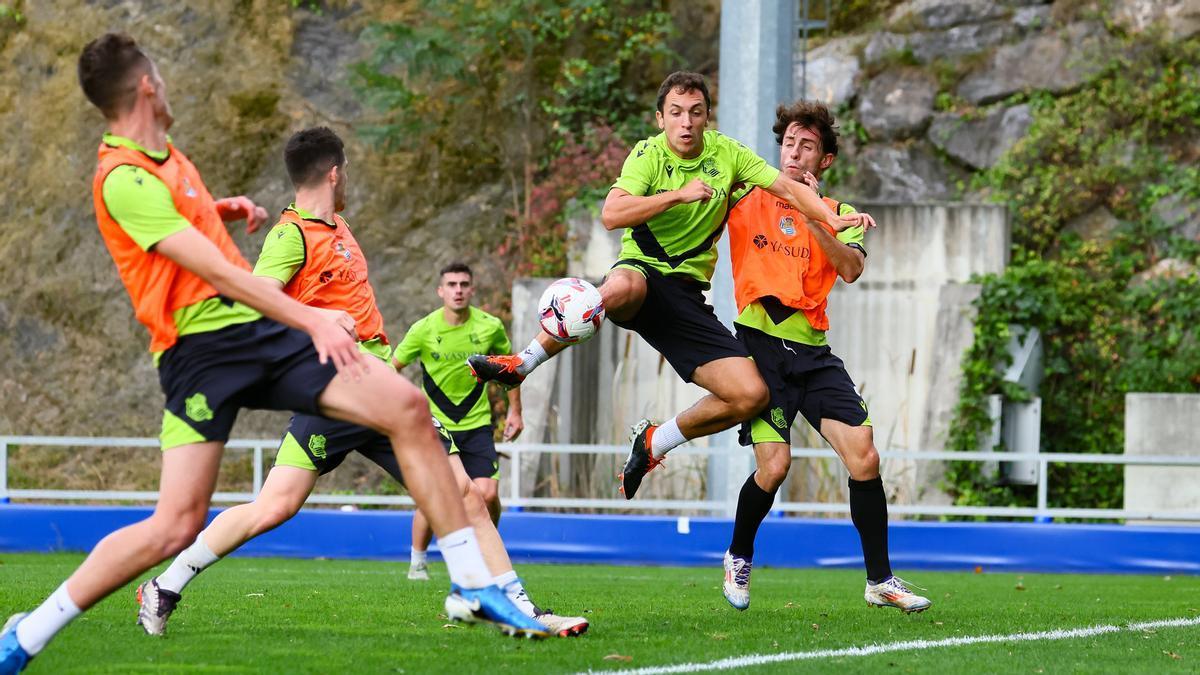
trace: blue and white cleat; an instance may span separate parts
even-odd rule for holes
[[[908,587],[907,583],[895,576],[891,576],[877,584],[867,583],[864,596],[869,607],[895,607],[906,613],[915,613],[924,611],[931,606],[931,602],[926,598],[915,594]]]
[[[0,675],[13,675],[21,672],[25,669],[32,658],[18,642],[16,636],[16,625],[28,614],[24,613],[18,613],[10,617],[4,625],[3,630],[0,634]]]
[[[746,610],[750,603],[750,596],[749,587],[752,562],[739,556],[733,556],[728,550],[724,557],[724,565],[725,577],[723,587],[724,596],[731,606],[740,611]]]
[[[448,618],[454,621],[469,623],[488,623],[494,625],[507,635],[535,639],[541,639],[549,636],[548,629],[536,620],[525,615],[517,607],[498,586],[493,585],[478,589],[464,589],[457,585],[452,584],[450,593],[445,600],[445,608]]]

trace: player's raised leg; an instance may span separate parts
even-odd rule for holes
[[[873,443],[873,429],[870,425],[851,426],[846,423],[827,418],[821,420],[821,433],[831,444],[849,471],[849,486],[851,518],[860,537],[867,573],[867,581],[864,595],[868,605],[896,607],[907,613],[924,611],[932,605],[927,598],[914,594],[904,581],[892,575],[888,551],[887,534],[888,523],[887,500],[879,470],[879,455]]]
[[[494,381],[506,386],[517,386],[540,365],[568,348],[571,344],[556,340],[543,331],[539,331],[526,348],[517,354],[499,355],[476,354],[468,358],[468,366],[477,379],[482,382]],[[643,275],[630,269],[613,268],[599,287],[606,317],[619,321],[628,319],[637,313],[646,294],[646,280]]]
[[[753,362],[748,357],[736,356],[715,359],[699,366],[692,372],[691,381],[703,387],[710,392],[690,408],[660,425],[651,425],[646,419],[634,429],[633,446],[621,473],[621,492],[629,499],[636,493],[646,473],[660,464],[667,453],[688,440],[723,431],[751,418],[767,404],[768,392]]]

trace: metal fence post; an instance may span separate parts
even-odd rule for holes
[[[0,442],[0,503],[9,503],[7,477],[8,446],[7,442]]]
[[[1048,507],[1048,462],[1044,460],[1038,461],[1037,508],[1038,516],[1035,517],[1035,522],[1049,522],[1050,520],[1045,514]]]
[[[253,483],[252,492],[256,500],[260,492],[263,481],[263,449],[261,445],[256,445],[253,450]]]

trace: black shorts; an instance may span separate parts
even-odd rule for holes
[[[339,466],[351,452],[358,452],[376,464],[403,485],[404,479],[388,437],[372,429],[349,423],[311,415],[294,415],[281,443],[275,462],[275,466],[291,466],[316,471],[321,475],[331,472]],[[433,418],[432,422],[438,433],[448,454],[457,452],[450,436],[437,420]]]
[[[200,441],[227,441],[240,408],[283,410],[318,414],[318,398],[337,372],[331,362],[321,365],[310,336],[269,319],[264,318],[208,332],[183,336],[161,355],[158,365],[160,384],[166,398],[162,438],[163,449]]]
[[[472,429],[457,431],[450,431],[467,474],[471,479],[482,478],[500,479],[499,458],[493,436],[493,429],[490,425]]]
[[[821,419],[827,418],[853,426],[871,426],[868,410],[840,358],[833,355],[829,346],[816,347],[774,337],[755,329],[738,325],[738,337],[752,356],[769,390],[770,402],[758,417],[741,425],[739,439],[742,445],[766,442],[790,442],[790,429],[798,411],[818,433]]]
[[[726,357],[745,357],[749,355],[742,345],[718,319],[713,308],[705,301],[701,284],[694,279],[664,275],[656,269],[635,260],[620,260],[614,266],[634,266],[646,276],[646,296],[636,315],[628,321],[611,320],[617,325],[637,333],[666,359],[685,382],[691,382],[695,370],[705,364]]]

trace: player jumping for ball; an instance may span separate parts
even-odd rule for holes
[[[873,222],[868,214],[835,215],[810,187],[782,174],[740,143],[715,131],[706,131],[711,105],[707,84],[699,73],[677,72],[667,77],[658,90],[656,120],[662,133],[639,142],[630,153],[602,208],[602,221],[607,230],[624,229],[620,257],[599,288],[607,315],[618,325],[634,331],[662,354],[684,381],[697,383],[710,393],[691,407],[657,427],[645,419],[634,426],[631,451],[620,476],[622,493],[631,500],[647,472],[659,465],[667,452],[690,439],[722,431],[753,417],[768,403],[769,392],[744,347],[717,318],[701,293],[708,287],[716,263],[716,242],[723,231],[733,186],[742,184],[761,188],[791,204],[800,213],[840,230]],[[499,356],[474,355],[467,361],[477,378],[515,386],[540,364],[569,346],[541,333],[520,354]]]
[[[798,412],[830,443],[848,470],[851,520],[859,533],[867,572],[865,599],[872,606],[894,606],[911,613],[929,608],[930,600],[912,593],[901,580],[891,574],[887,543],[887,505],[868,410],[840,359],[832,354],[827,342],[827,296],[839,276],[849,284],[858,279],[865,267],[864,225],[840,229],[802,217],[792,206],[757,188],[736,194],[728,225],[738,316],[735,322],[739,339],[750,353],[770,392],[770,403],[752,420],[741,425],[741,444],[753,446],[758,469],[748,477],[739,495],[732,540],[724,558],[724,596],[733,607],[744,611],[750,603],[749,586],[755,536],[791,466],[790,427]],[[785,176],[817,188],[821,174],[833,164],[839,151],[834,119],[824,104],[799,102],[778,108],[773,129],[780,147],[780,165]],[[829,207],[840,215],[855,213],[853,206],[823,197]]]

